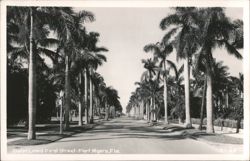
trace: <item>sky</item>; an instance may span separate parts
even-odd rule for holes
[[[151,58],[152,54],[143,52],[144,46],[150,43],[155,43],[161,40],[166,31],[162,31],[159,27],[159,24],[162,19],[174,11],[169,8],[74,8],[77,10],[84,10],[91,11],[95,16],[96,21],[85,24],[87,31],[94,31],[100,33],[100,36],[98,46],[104,46],[109,49],[109,52],[104,53],[108,61],[96,70],[104,77],[107,86],[111,86],[118,90],[118,95],[119,93],[121,103],[123,107],[123,112],[126,112],[126,106],[129,100],[129,97],[136,87],[135,82],[140,80],[141,75],[145,70],[141,61],[141,59]],[[238,60],[233,57],[228,55],[224,49],[216,49],[214,52],[214,59],[224,61],[224,64],[230,67],[229,71],[231,75],[236,76],[243,70],[243,61]],[[226,15],[232,19],[242,19],[243,11],[241,8],[226,8]],[[169,60],[176,62],[175,52],[168,57]],[[181,61],[177,66],[181,66]]]

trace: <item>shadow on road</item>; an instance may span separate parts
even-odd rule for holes
[[[59,142],[71,142],[97,140],[110,140],[117,139],[130,138],[134,138],[153,139],[151,138],[158,139],[173,140],[177,140],[184,139],[190,137],[187,133],[186,129],[182,127],[172,125],[163,129],[155,128],[149,125],[147,122],[138,120],[118,119],[120,120],[114,120],[103,122],[105,123],[99,126],[98,126],[91,130],[81,134],[77,135],[71,136],[72,139],[62,140]],[[80,136],[78,135],[82,136],[81,139],[76,139]],[[195,137],[199,136],[198,132]],[[92,137],[92,136],[96,136],[97,137]]]

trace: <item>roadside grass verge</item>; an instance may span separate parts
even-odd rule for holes
[[[206,132],[197,130],[198,129],[190,129],[186,130],[188,138],[189,137],[195,139],[201,139],[207,141],[216,143],[229,144],[243,144],[243,139],[241,138],[237,138],[229,136],[228,136],[221,134],[213,133],[215,134],[207,134]]]
[[[93,128],[98,125],[100,125],[100,122],[98,122],[94,124],[82,125],[84,126],[72,125],[67,131],[63,131],[63,134],[60,134],[59,131],[59,127],[54,127],[49,126],[40,128],[38,126],[37,130],[37,134],[36,139],[32,140],[28,140],[27,137],[27,130],[24,128],[19,128],[21,127],[8,129],[7,135],[8,137],[8,139],[13,138],[21,138],[16,140],[8,142],[7,143],[8,146],[26,146],[35,145],[48,144],[59,140],[64,138],[69,137],[75,134],[80,133]]]
[[[193,128],[185,128],[184,125],[169,124],[159,123],[161,124],[158,123],[154,125],[153,126],[158,127],[162,127],[160,128],[167,131],[165,132],[176,132],[176,131],[180,132],[180,135],[184,136],[184,137],[202,141],[202,140],[215,143],[226,144],[243,144],[243,139],[229,136],[219,133],[206,133],[205,129],[204,129],[201,131],[197,129]],[[152,126],[152,125],[153,124],[149,124],[149,126]]]

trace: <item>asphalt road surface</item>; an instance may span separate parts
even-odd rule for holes
[[[183,136],[181,131],[168,132],[165,130],[155,128],[148,125],[145,121],[135,120],[125,117],[121,117],[108,121],[104,122],[92,129],[57,141],[46,145],[24,146],[21,147],[15,146],[8,147],[8,153],[44,153],[53,154],[57,153],[74,154],[217,154],[216,150],[211,146],[203,142],[194,140]]]

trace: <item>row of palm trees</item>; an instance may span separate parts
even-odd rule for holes
[[[64,92],[64,129],[68,130],[70,126],[70,111],[73,104],[78,104],[79,121],[79,125],[82,125],[82,109],[85,109],[85,123],[93,123],[94,119],[94,110],[100,109],[102,107],[106,107],[106,119],[108,119],[109,109],[111,106],[115,107],[119,110],[121,110],[118,93],[114,88],[106,86],[104,78],[95,70],[106,61],[106,57],[100,53],[109,51],[106,48],[97,46],[99,33],[93,32],[87,32],[84,26],[85,22],[91,22],[95,20],[93,13],[86,11],[75,12],[73,8],[67,7],[19,7],[9,6],[7,9],[7,46],[8,60],[17,63],[22,63],[23,69],[28,64],[28,139],[36,139],[36,133],[35,129],[36,121],[36,108],[39,101],[37,97],[37,80],[36,78],[38,66],[43,68],[42,72],[47,74],[49,80],[55,87],[57,95]],[[49,59],[53,62],[52,68],[45,62]]]
[[[197,80],[196,77],[200,74],[204,76],[202,77],[204,86],[200,86],[203,92],[202,107],[202,111],[206,106],[206,114],[207,122],[206,131],[209,133],[214,133],[213,124],[215,97],[213,95],[218,94],[214,83],[221,80],[216,73],[216,62],[213,57],[213,51],[217,48],[225,48],[228,54],[232,55],[239,59],[242,59],[242,55],[238,52],[238,49],[243,48],[243,22],[239,20],[232,21],[225,15],[224,8],[215,7],[209,8],[181,7],[177,7],[173,9],[175,12],[162,19],[160,23],[160,28],[167,31],[160,42],[153,44],[146,45],[143,51],[153,53],[153,58],[142,61],[146,70],[142,75],[142,78],[138,87],[131,97],[127,107],[127,113],[134,107],[138,106],[139,102],[143,102],[142,107],[145,102],[147,118],[152,120],[156,120],[162,105],[164,106],[165,123],[168,123],[168,116],[169,106],[176,107],[171,109],[171,111],[178,111],[179,120],[181,120],[181,116],[185,114],[185,124],[187,128],[192,127],[190,112],[190,93],[194,92],[194,90],[190,91],[193,86],[197,85],[190,77],[190,68],[192,68],[193,77]],[[173,53],[176,52],[176,59],[178,63],[181,58],[183,65],[178,69],[176,65],[166,58]],[[175,76],[170,75],[172,69],[174,70]],[[184,88],[182,82],[184,79]],[[150,119],[149,113],[151,113],[151,117]],[[227,86],[224,90],[230,87]],[[243,93],[243,88],[240,92]],[[182,111],[183,107],[185,112]]]

